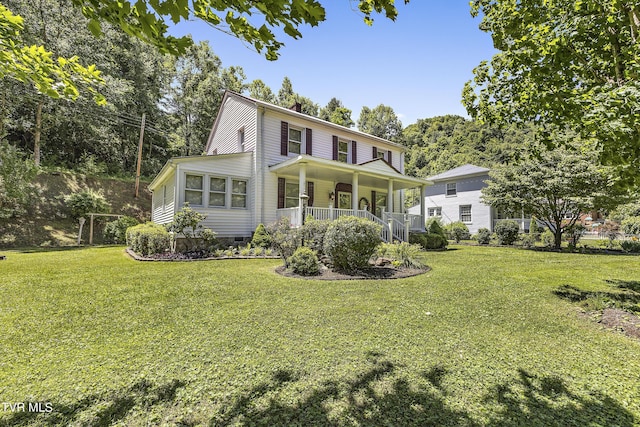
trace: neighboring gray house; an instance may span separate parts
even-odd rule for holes
[[[469,164],[461,166],[427,178],[427,180],[433,182],[433,186],[427,187],[425,191],[425,217],[440,217],[445,224],[457,221],[461,221],[466,224],[471,234],[476,234],[479,228],[486,228],[493,231],[496,223],[503,219],[507,219],[507,216],[485,204],[481,200],[481,189],[486,186],[485,180],[490,179],[489,174],[490,169]],[[523,230],[528,230],[530,220],[522,218],[516,218]],[[410,214],[416,213],[420,206],[415,206],[409,209]]]

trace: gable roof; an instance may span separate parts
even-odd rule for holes
[[[462,177],[480,175],[484,175],[489,173],[490,169],[473,165],[471,164],[467,164],[462,166],[455,168],[427,178],[427,180],[436,182],[439,181],[443,181],[457,178]]]
[[[212,137],[213,131],[217,124],[220,113],[224,107],[227,98],[232,97],[251,103],[257,107],[261,107],[303,120],[309,121],[336,129],[340,134],[348,133],[357,137],[371,139],[383,144],[397,148],[404,152],[406,148],[405,146],[361,131],[340,125],[312,116],[270,103],[246,96],[232,91],[226,90],[221,105],[220,110],[212,128],[206,148],[208,150]]]

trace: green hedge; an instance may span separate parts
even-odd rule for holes
[[[441,249],[446,248],[448,243],[447,239],[443,236],[438,234],[426,233],[410,233],[409,238],[409,243],[414,244],[420,245],[423,249]]]
[[[165,227],[151,222],[146,223],[127,228],[126,235],[127,245],[135,252],[142,255],[148,255],[166,252],[170,247],[170,239],[169,234]]]

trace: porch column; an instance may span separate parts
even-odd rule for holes
[[[425,204],[426,196],[426,190],[427,186],[423,184],[420,188],[420,205],[421,225],[421,229],[424,230],[426,221],[426,207],[425,209],[426,202]]]
[[[299,196],[306,194],[306,163],[301,163],[299,171]],[[303,201],[302,197],[299,197],[299,209],[298,213],[299,217],[298,220],[298,224],[302,225],[303,217],[302,219],[303,211]]]
[[[394,213],[393,212],[393,181],[391,178],[388,182],[387,204],[387,212],[390,214]]]
[[[358,190],[359,176],[358,172],[354,172],[352,176],[352,208],[355,212],[358,208],[358,201],[359,199],[358,194]]]

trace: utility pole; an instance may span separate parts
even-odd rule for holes
[[[135,197],[137,198],[139,194],[139,184],[141,169],[142,156],[143,140],[144,135],[145,123],[146,114],[144,112],[142,115],[140,134],[138,151],[137,164],[136,178],[135,183]]]

